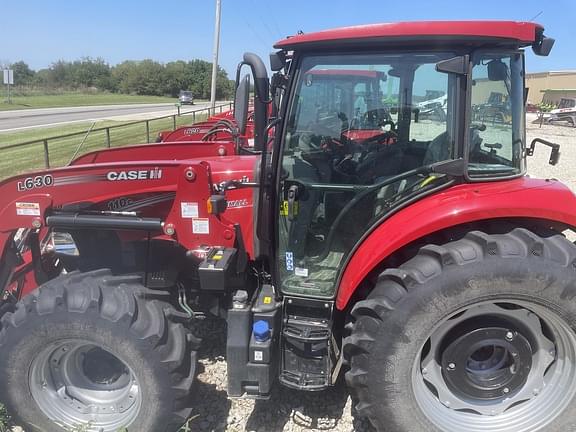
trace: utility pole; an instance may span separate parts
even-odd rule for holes
[[[215,30],[214,38],[213,57],[212,77],[211,86],[211,112],[213,116],[215,114],[216,96],[216,86],[218,66],[219,45],[220,31],[221,2],[221,0],[216,0],[216,7]]]

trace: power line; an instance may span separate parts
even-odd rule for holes
[[[537,18],[544,12],[542,11],[540,11],[540,12],[535,15],[535,16],[528,20],[530,22],[534,21]]]
[[[257,14],[257,16],[262,25],[268,33],[271,39],[274,40],[274,39],[278,39],[282,36],[276,35],[274,35],[272,30],[269,25],[267,20],[265,20],[259,12],[259,9],[257,5],[254,0],[250,0]],[[273,16],[273,13],[269,15]]]
[[[240,14],[247,27],[251,30],[253,34],[263,46],[268,51],[270,44],[271,43],[267,43],[262,37],[259,32],[257,32],[253,23],[249,22],[249,21],[246,17],[241,7],[240,10]]]

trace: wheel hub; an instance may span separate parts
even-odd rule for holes
[[[486,301],[469,306],[444,319],[430,334],[413,366],[412,383],[415,398],[424,415],[441,430],[449,432],[483,432],[490,430],[509,432],[544,430],[563,412],[576,395],[576,336],[567,322],[550,309],[535,303],[517,299],[513,300]]]
[[[120,377],[129,373],[127,369],[121,361],[108,352],[100,348],[93,348],[85,353],[83,353],[82,370],[85,376],[95,384],[109,385],[117,382]]]
[[[115,432],[120,428],[128,425],[137,417],[141,403],[141,395],[138,381],[127,365],[111,353],[93,344],[77,340],[68,340],[55,343],[42,350],[32,363],[30,378],[30,389],[33,397],[42,411],[51,419],[65,428],[75,428],[81,425],[90,425],[90,431],[107,432]]]
[[[442,354],[441,363],[444,379],[448,388],[463,398],[468,398],[480,401],[489,401],[511,397],[525,384],[532,366],[533,349],[527,339],[521,334],[506,328],[498,328],[490,327],[476,329],[458,338],[449,344]]]

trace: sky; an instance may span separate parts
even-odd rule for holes
[[[176,60],[202,59],[212,61],[215,13],[215,0],[90,0],[0,0],[0,63],[9,63],[23,60],[34,70],[48,67],[57,60],[71,61],[85,57],[101,58],[113,65],[126,60],[138,60],[149,58],[163,63]],[[576,69],[576,0],[409,0],[390,1],[378,0],[222,0],[222,13],[219,63],[233,79],[237,65],[245,51],[255,52],[268,62],[267,57],[275,42],[299,31],[310,32],[349,25],[418,20],[497,19],[527,21],[533,20],[545,26],[547,35],[557,40],[550,57],[537,57],[527,50],[526,62],[528,72]]]

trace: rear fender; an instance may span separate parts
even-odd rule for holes
[[[541,180],[524,177],[518,179],[489,183],[459,185],[427,197],[397,212],[368,234],[349,259],[342,274],[336,299],[336,307],[340,310],[345,309],[350,299],[365,278],[381,264],[383,260],[406,245],[427,235],[462,224],[493,219],[510,218],[524,218],[546,220],[552,225],[558,225],[562,227],[576,227],[576,196],[566,187],[556,180]]]

